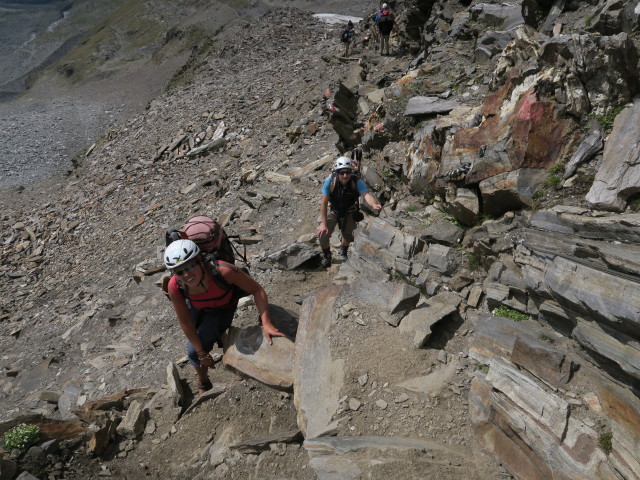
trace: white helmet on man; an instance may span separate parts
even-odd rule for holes
[[[165,249],[164,262],[167,269],[171,270],[195,258],[200,254],[200,250],[196,243],[190,240],[182,239],[173,242]]]
[[[345,156],[340,156],[335,162],[334,168],[333,171],[336,172],[343,169],[349,169],[353,171],[353,169],[351,159]]]
[[[382,5],[382,9],[387,9],[388,7],[387,3],[383,3]]]

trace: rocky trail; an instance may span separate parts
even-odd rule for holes
[[[144,111],[113,124],[83,155],[72,175],[0,190],[2,245],[0,328],[0,434],[21,422],[40,425],[42,439],[26,453],[0,450],[0,479],[172,478],[297,479],[420,478],[508,479],[636,479],[640,466],[636,448],[640,439],[637,380],[640,362],[637,287],[640,276],[637,149],[633,144],[638,115],[637,31],[633,10],[595,1],[583,12],[569,2],[528,12],[518,1],[512,8],[488,2],[397,2],[398,26],[389,57],[358,45],[347,60],[338,39],[341,25],[326,23],[303,9],[283,8],[236,20],[195,46],[167,92],[150,101]],[[235,317],[231,344],[211,376],[215,388],[198,398],[194,372],[186,362],[183,334],[160,288],[164,231],[195,215],[217,216],[229,234],[240,234],[254,275],[268,293],[274,321],[290,333],[270,346],[261,340],[254,303],[244,299]],[[315,235],[322,183],[334,158],[361,143],[365,151],[363,177],[385,207],[378,216],[367,211],[347,261],[321,269]],[[339,4],[333,13],[367,16],[369,4]],[[206,9],[186,18],[183,28],[212,11]]]

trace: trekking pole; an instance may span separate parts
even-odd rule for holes
[[[244,251],[244,255],[240,253],[233,242],[229,242],[232,248],[237,255],[238,255],[248,268],[250,267],[250,263],[248,261],[246,257],[246,244],[242,244],[243,246]],[[241,240],[240,235],[231,235],[233,236],[228,236],[229,239],[234,238],[232,239],[237,239],[238,243],[241,243]]]

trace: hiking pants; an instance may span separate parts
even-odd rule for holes
[[[319,237],[320,249],[326,249],[330,248],[330,238],[339,220],[337,214],[334,210],[330,210],[327,214],[327,223],[328,233]],[[344,218],[340,219],[342,239],[350,243],[354,241],[353,232],[357,225],[353,218],[353,212],[352,211],[346,213]]]
[[[387,35],[380,34],[380,54],[385,54],[383,53],[389,54],[389,43],[390,35],[391,34]],[[386,53],[385,51],[386,48]]]
[[[222,334],[230,328],[237,306],[235,301],[232,305],[226,308],[209,311],[195,310],[188,302],[189,312],[192,320],[196,326],[196,331],[201,341],[203,349],[207,352],[211,351],[216,343],[222,345],[221,338]],[[194,366],[199,367],[200,363],[198,356],[191,342],[187,342],[187,351],[189,359],[189,363]]]

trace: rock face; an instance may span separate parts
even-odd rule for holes
[[[603,156],[603,164],[596,175],[593,185],[586,198],[593,207],[605,210],[616,211],[623,211],[626,207],[628,198],[640,191],[640,146],[637,140],[640,127],[640,101],[635,101],[633,105],[624,109],[615,119],[612,131],[605,148]]]
[[[637,425],[621,428],[616,419],[609,418],[608,432],[616,431],[620,439],[608,457],[601,451],[602,432],[595,431],[579,412],[567,408],[577,398],[560,393],[568,388],[580,390],[582,386],[608,385],[608,401],[626,403],[628,391],[614,386],[610,374],[630,385],[637,381],[637,365],[640,354],[636,340],[640,307],[629,293],[637,287],[638,275],[635,247],[621,247],[590,238],[588,231],[579,231],[580,225],[574,222],[570,238],[566,232],[554,233],[556,223],[547,223],[546,227],[533,216],[537,229],[524,229],[518,234],[522,241],[515,251],[512,265],[498,268],[494,276],[505,288],[499,303],[519,305],[519,309],[536,314],[542,325],[523,326],[506,319],[497,322],[491,317],[479,316],[475,322],[479,335],[470,346],[470,356],[490,366],[488,375],[476,377],[470,397],[470,403],[479,435],[507,462],[515,466],[519,478],[547,478],[551,468],[569,478],[609,478],[617,471],[627,471],[637,461],[629,459],[626,446],[631,438],[637,438]],[[610,366],[600,371],[560,346],[561,331],[576,341],[595,359],[606,359]],[[546,410],[561,417],[547,420],[541,410],[528,402],[525,397],[543,402]],[[578,211],[570,209],[557,217],[576,220]],[[598,388],[588,394],[602,405],[602,391]],[[536,333],[545,324],[555,328],[554,334]],[[545,387],[549,385],[561,387],[550,392]],[[579,404],[588,403],[585,393]],[[520,432],[515,438],[514,429]]]

